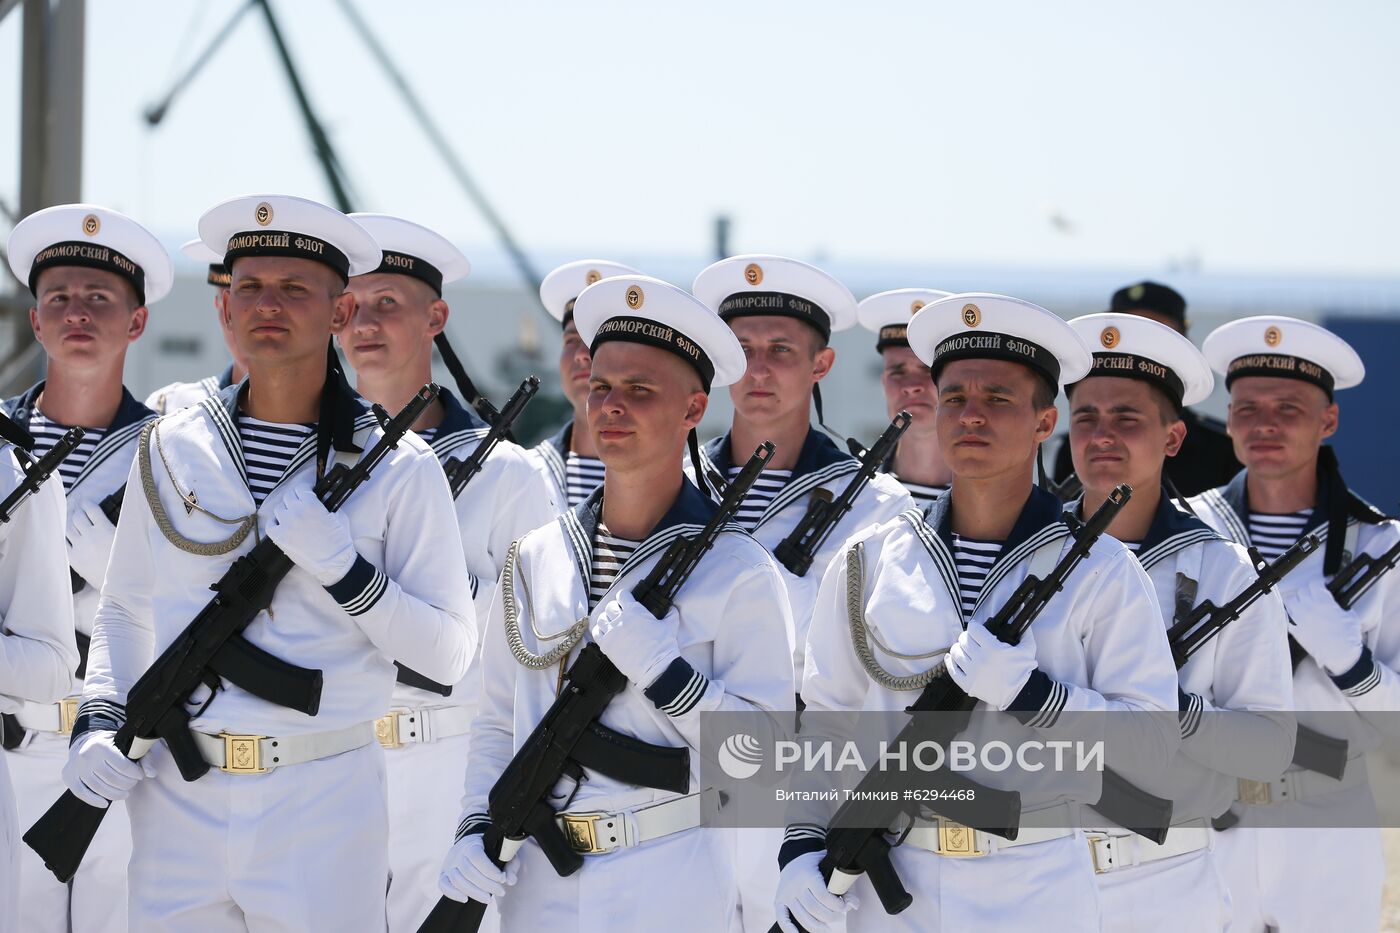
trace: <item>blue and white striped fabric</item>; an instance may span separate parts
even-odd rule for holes
[[[590,570],[589,605],[590,611],[595,608],[616,579],[622,567],[636,550],[640,542],[624,539],[611,534],[600,521],[594,536],[592,558]]]
[[[303,442],[316,429],[314,424],[280,424],[261,421],[239,411],[237,423],[246,466],[248,484],[253,495],[255,506],[259,506],[276,485]]]
[[[954,562],[956,567],[960,599],[964,617],[971,616],[988,575],[1003,547],[1003,542],[979,541],[954,534],[952,538]]]
[[[567,454],[565,466],[566,470],[567,499],[569,508],[573,508],[594,492],[603,482],[605,470],[603,462],[599,458],[581,456],[571,451]]]
[[[66,492],[71,492],[72,486],[95,451],[99,443],[106,434],[106,429],[84,428],[84,436],[74,451],[59,465],[58,470]],[[28,427],[36,442],[32,452],[36,458],[48,453],[69,429],[48,419],[35,407],[31,414]]]
[[[1296,512],[1281,514],[1273,514],[1251,511],[1248,517],[1248,530],[1251,542],[1266,560],[1273,561],[1299,540],[1312,514],[1312,508]]]
[[[736,523],[746,530],[752,530],[768,506],[790,481],[792,477],[792,470],[775,470],[763,470],[750,488],[738,510],[735,519]],[[743,466],[731,466],[728,471],[727,481],[733,482],[742,470]]]

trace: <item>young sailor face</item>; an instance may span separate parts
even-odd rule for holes
[[[585,405],[589,392],[589,383],[592,367],[592,358],[588,348],[579,335],[574,323],[571,318],[563,330],[563,342],[559,358],[559,372],[560,384],[565,395],[576,411]]]
[[[1280,476],[1311,468],[1322,441],[1336,432],[1338,424],[1338,407],[1335,402],[1329,403],[1325,392],[1317,386],[1295,379],[1255,376],[1236,378],[1232,383],[1227,430],[1234,443],[1236,457],[1255,475]]]
[[[1093,377],[1077,382],[1070,395],[1070,419],[1069,442],[1075,472],[1086,487],[1095,490],[1106,490],[1119,483],[1128,483],[1135,489],[1150,489],[1159,485],[1164,458],[1178,453],[1187,429],[1162,393],[1141,380],[1115,377]]]
[[[593,358],[587,405],[588,425],[600,457],[610,473],[643,467],[654,470],[657,463],[673,460],[678,470],[687,433],[698,424],[707,406],[708,396],[700,390],[700,378],[694,369],[676,355],[655,347],[623,341],[611,341],[601,345]]]
[[[390,373],[420,369],[426,361],[430,366],[432,338],[443,330],[447,317],[447,306],[426,283],[404,275],[377,272],[352,278],[348,287],[355,300],[355,308],[347,325],[337,338],[350,364],[359,373]]]
[[[939,372],[936,420],[939,443],[945,460],[956,477],[988,479],[1027,469],[1034,459],[1037,445],[1052,434],[1056,421],[1055,407],[1037,408],[1033,401],[1038,382],[1029,369],[1017,363],[987,359],[969,359],[950,362]]]
[[[892,419],[900,410],[907,410],[913,419],[909,431],[915,434],[928,434],[935,430],[936,395],[928,366],[921,362],[911,348],[891,345],[881,352],[884,363],[881,376],[888,416]]]
[[[797,410],[807,411],[813,387],[829,372],[836,355],[830,347],[819,349],[820,337],[810,325],[791,317],[773,316],[752,316],[733,319],[729,324],[744,350],[747,361],[747,369],[742,379],[730,386],[731,399],[737,412],[748,420],[768,420],[788,415]]]
[[[125,279],[109,271],[73,266],[44,269],[38,276],[36,305],[30,312],[31,325],[35,336],[53,363],[78,367],[109,361],[123,353],[127,345],[141,336],[147,319],[147,308],[136,306],[136,292]]]
[[[242,257],[235,262],[224,313],[238,349],[249,364],[280,366],[315,357],[324,365],[327,337],[343,329],[355,302],[333,270],[313,260],[275,256]]]

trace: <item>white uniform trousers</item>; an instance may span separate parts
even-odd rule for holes
[[[1103,933],[1228,933],[1233,933],[1231,900],[1213,851],[1204,848],[1177,856],[1097,875]]]
[[[568,877],[559,878],[536,843],[526,843],[515,857],[520,861],[518,880],[499,901],[502,933],[618,933],[623,930],[661,930],[667,933],[725,933],[737,925],[736,881],[734,875],[732,834],[725,829],[698,827],[602,855],[586,856],[583,868]]]
[[[111,805],[71,884],[60,883],[31,849],[19,842],[18,858],[20,868],[19,929],[29,933],[126,933],[127,869],[132,847],[126,805],[120,802]],[[14,787],[19,821],[17,841],[67,789],[60,774],[68,756],[69,736],[38,732],[30,734],[21,748],[4,754]]]
[[[776,856],[783,841],[784,829],[775,827],[743,827],[732,830],[736,848],[735,857],[742,933],[766,933],[775,921],[775,903],[779,871]]]
[[[13,791],[4,757],[0,757],[0,933],[17,933],[19,881],[18,851],[22,830],[19,826]]]
[[[897,915],[886,914],[868,878],[863,876],[852,889],[860,900],[860,908],[845,915],[849,933],[960,933],[971,930],[1071,933],[1100,933],[1098,893],[1087,843],[1081,831],[1073,835],[973,858],[947,857],[908,845],[895,848],[892,861],[914,903]]]
[[[230,775],[213,769],[195,782],[184,782],[162,743],[149,753],[157,757],[157,777],[141,781],[128,799],[134,841],[130,877],[130,928],[145,933],[332,933],[381,933],[386,929],[385,900],[388,876],[386,780],[382,748],[375,743],[348,752],[255,775]]]
[[[441,895],[437,884],[445,856],[452,846],[461,809],[463,778],[470,741],[469,733],[420,744],[408,744],[385,752],[389,793],[389,856],[388,925],[390,933],[415,933]],[[492,904],[483,920],[480,933],[495,933],[499,928],[499,913]]]
[[[1369,784],[1295,802],[1245,808],[1241,827],[1221,834],[1222,867],[1232,893],[1255,883],[1262,925],[1239,927],[1234,933],[1254,933],[1263,928],[1283,933],[1311,933],[1318,930],[1373,931],[1379,929],[1385,876],[1385,861],[1378,817]],[[1237,843],[1229,837],[1242,830],[1256,837]],[[1328,822],[1345,824],[1347,828],[1326,828]]]

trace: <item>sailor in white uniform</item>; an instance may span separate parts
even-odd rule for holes
[[[1131,716],[1120,726],[1147,768],[1164,768],[1179,744],[1176,677],[1149,579],[1124,545],[1109,537],[1100,538],[1016,646],[989,637],[984,625],[1030,572],[1043,577],[1062,555],[1072,535],[1057,498],[1031,484],[1038,446],[1054,432],[1056,390],[1088,373],[1091,354],[1065,322],[1043,308],[1013,298],[977,293],[951,296],[923,307],[909,323],[908,342],[932,371],[938,390],[938,433],[953,474],[952,490],[925,514],[916,508],[850,539],[823,579],[809,635],[803,681],[804,731],[821,730],[814,738],[842,738],[826,713],[905,710],[944,656],[953,680],[984,707],[1001,712],[997,737],[1012,747],[1033,740],[1093,741],[1105,735],[1104,716],[1072,716],[1068,713],[1170,711],[1170,715]],[[1100,797],[1098,770],[1047,767],[1032,786],[1022,786],[1022,826],[1014,843],[954,824],[920,821],[893,854],[893,866],[914,900],[908,911],[887,915],[863,874],[845,899],[829,892],[818,868],[833,805],[817,801],[795,803],[780,857],[779,916],[789,932],[794,919],[811,933],[835,929],[844,915],[849,931],[927,931],[1044,929],[1099,931],[1098,887],[1077,810]],[[967,775],[985,786],[1007,788],[1018,776],[977,766]],[[986,734],[975,722],[962,736],[975,743]],[[856,636],[870,648],[857,654]]]
[[[811,423],[810,413],[815,401],[819,423],[822,419],[819,384],[832,370],[836,353],[828,344],[831,333],[855,325],[857,304],[847,288],[827,273],[807,263],[775,256],[746,255],[728,258],[703,269],[692,286],[695,295],[720,314],[737,335],[749,363],[743,378],[729,388],[735,416],[730,430],[702,447],[699,464],[706,473],[732,479],[757,444],[770,439],[777,447],[739,514],[739,521],[772,553],[792,534],[812,504],[839,496],[859,468],[859,461]],[[816,552],[804,575],[785,567],[783,574],[793,615],[793,670],[802,671],[804,645],[818,584],[845,537],[897,515],[913,503],[908,493],[892,476],[878,472]],[[774,920],[772,904],[778,880],[771,854],[782,841],[776,828],[744,828],[735,832],[740,870],[742,920],[744,931],[768,931]]]
[[[1378,818],[1368,779],[1366,753],[1394,732],[1386,713],[1400,708],[1400,574],[1385,574],[1349,608],[1343,608],[1326,586],[1357,557],[1382,554],[1400,542],[1400,523],[1386,518],[1345,486],[1333,450],[1323,442],[1336,431],[1340,411],[1333,392],[1361,383],[1365,371],[1358,353],[1341,338],[1317,325],[1287,317],[1259,316],[1228,323],[1207,336],[1202,352],[1231,389],[1227,428],[1244,469],[1229,484],[1191,499],[1193,509],[1220,533],[1271,558],[1309,531],[1323,540],[1323,545],[1286,579],[1280,589],[1288,616],[1294,657],[1293,686],[1300,732],[1295,760],[1304,752],[1303,726],[1346,743],[1347,755],[1341,780],[1295,764],[1278,781],[1240,783],[1239,826],[1221,832],[1218,847],[1244,931],[1375,930],[1379,924],[1385,867]]]
[[[8,511],[0,528],[0,711],[10,715],[26,704],[52,706],[72,689],[73,673],[79,662],[73,622],[73,606],[68,591],[68,560],[63,538],[66,516],[61,479],[53,475],[31,494],[20,498]],[[25,828],[18,816],[7,764],[18,756],[0,756],[0,933],[17,933],[30,927],[20,926],[20,837]],[[14,494],[25,473],[17,457],[19,450],[32,451],[35,445],[32,434],[0,414],[0,504]],[[8,723],[0,723],[1,734]]]
[[[164,417],[143,433],[94,630],[88,673],[65,778],[75,794],[93,805],[128,797],[133,839],[129,885],[132,930],[384,930],[388,872],[385,770],[373,723],[391,704],[396,659],[438,682],[453,683],[464,674],[478,641],[464,560],[444,473],[428,446],[409,433],[336,512],[328,511],[311,489],[335,461],[353,461],[379,437],[378,422],[346,384],[328,340],[348,322],[355,300],[345,289],[349,276],[377,268],[382,252],[364,229],[332,208],[290,196],[250,196],[222,202],[200,218],[200,235],[211,249],[223,249],[233,278],[222,312],[249,367],[248,379],[199,404]],[[209,587],[264,534],[295,564],[242,637],[280,660],[324,673],[317,715],[273,704],[224,679],[194,692],[189,707],[194,738],[212,769],[197,781],[184,781],[163,741],[134,763],[112,744],[131,685],[210,600]]]
[[[540,286],[540,299],[548,313],[562,325],[562,344],[559,359],[560,389],[573,408],[573,418],[531,450],[537,466],[554,488],[554,498],[561,513],[575,507],[602,484],[603,466],[587,428],[586,406],[591,359],[587,344],[580,338],[574,318],[574,303],[583,289],[605,277],[627,274],[641,274],[633,268],[608,260],[578,260],[558,267],[545,276]]]
[[[49,208],[24,219],[11,233],[8,250],[11,268],[36,297],[30,323],[47,356],[46,380],[0,405],[0,409],[35,435],[35,454],[46,453],[70,426],[82,426],[86,433],[79,447],[59,467],[66,495],[68,549],[76,636],[84,659],[116,529],[101,504],[122,489],[132,464],[140,430],[154,415],[122,386],[127,348],[145,332],[149,306],[169,293],[173,278],[171,259],[154,236],[126,216],[97,206],[78,204]],[[27,847],[22,850],[21,927],[35,931],[125,931],[126,867],[131,848],[124,807],[117,807],[106,819],[72,885],[60,884]],[[14,713],[5,741],[22,824],[29,826],[65,788],[61,778],[85,668],[80,662],[60,703],[27,703]]]
[[[939,450],[934,416],[936,397],[929,371],[908,345],[907,322],[926,304],[948,296],[951,292],[920,288],[904,288],[877,293],[860,302],[857,309],[859,324],[877,335],[876,350],[883,362],[881,377],[888,417],[892,419],[902,410],[907,411],[912,420],[884,469],[907,489],[917,504],[926,509],[949,488],[952,475]]]
[[[640,275],[607,278],[581,292],[575,307],[576,324],[592,355],[587,422],[608,469],[602,488],[554,523],[527,534],[507,562],[484,635],[481,711],[473,728],[460,839],[445,860],[442,891],[457,900],[498,901],[504,930],[597,931],[654,927],[702,933],[733,928],[737,906],[731,833],[699,826],[718,810],[718,791],[700,785],[700,723],[707,711],[776,711],[791,703],[787,608],[779,572],[764,549],[737,526],[721,532],[663,619],[657,620],[630,595],[674,538],[700,531],[716,505],[687,479],[681,467],[686,440],[705,412],[709,389],[736,381],[744,370],[744,355],[733,335],[715,314],[679,288]],[[501,870],[488,859],[483,843],[489,791],[557,695],[562,670],[586,639],[592,639],[630,681],[600,717],[602,724],[645,743],[690,749],[690,793],[683,794],[627,784],[587,769],[575,788],[567,779],[556,802],[572,845],[586,854],[582,869],[559,878],[533,839]],[[626,827],[617,835],[571,831],[589,825]]]
[[[147,397],[145,404],[158,414],[164,414],[181,409],[215,395],[229,386],[241,382],[246,374],[246,368],[239,360],[239,355],[230,332],[223,322],[222,307],[225,293],[230,283],[230,275],[222,260],[222,256],[205,246],[202,240],[195,238],[181,245],[181,250],[188,258],[207,266],[207,283],[215,288],[213,303],[220,332],[233,361],[218,376],[209,376],[194,382],[175,382],[155,390]]]
[[[415,932],[438,898],[437,880],[443,852],[452,845],[460,804],[462,775],[468,752],[468,731],[476,709],[466,681],[475,675],[475,667],[457,684],[439,684],[400,667],[391,707],[376,723],[379,742],[385,747],[389,778],[389,930]],[[378,269],[350,280],[357,307],[338,340],[356,376],[356,389],[365,399],[399,411],[431,377],[434,342],[456,360],[443,332],[451,310],[442,297],[442,286],[465,277],[471,269],[467,257],[441,235],[410,221],[382,214],[351,214],[377,241],[384,254]],[[521,447],[504,440],[497,444],[479,472],[456,498],[456,515],[479,618],[485,618],[501,565],[513,540],[557,517],[550,486]],[[469,458],[488,430],[486,423],[445,388],[413,427],[445,465]]]
[[[1206,643],[1179,669],[1182,746],[1165,772],[1145,772],[1130,758],[1108,763],[1143,790],[1173,801],[1172,825],[1162,845],[1105,822],[1088,835],[1100,890],[1105,933],[1143,933],[1230,929],[1231,899],[1215,857],[1210,821],[1230,808],[1238,780],[1270,781],[1282,774],[1291,759],[1295,727],[1283,605],[1277,593],[1268,593]],[[1094,367],[1086,377],[1067,388],[1070,418],[1068,437],[1075,472],[1085,491],[1074,507],[1082,517],[1103,502],[1118,483],[1129,483],[1135,494],[1107,530],[1130,547],[1151,578],[1166,627],[1206,600],[1218,607],[1229,603],[1256,579],[1255,568],[1242,547],[1221,537],[1195,516],[1179,508],[1163,484],[1164,458],[1178,455],[1187,429],[1181,410],[1208,397],[1214,381],[1208,363],[1189,340],[1162,324],[1133,314],[1088,314],[1069,323],[1094,353]]]

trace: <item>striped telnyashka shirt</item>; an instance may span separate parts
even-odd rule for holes
[[[247,479],[256,506],[260,506],[270,491],[276,486],[287,466],[304,440],[316,429],[314,424],[280,424],[261,421],[239,411],[237,421],[246,467]]]
[[[1312,514],[1312,508],[1297,512],[1282,514],[1272,514],[1250,511],[1248,518],[1248,530],[1252,544],[1257,548],[1263,558],[1271,562],[1280,556],[1300,538],[1306,525]]]
[[[593,552],[590,570],[589,609],[593,610],[615,581],[621,568],[639,546],[640,542],[625,539],[612,535],[600,521],[593,539]]]
[[[107,429],[84,428],[84,436],[74,451],[57,467],[66,493],[71,491],[72,485],[95,451],[97,446],[106,433]],[[32,453],[37,458],[47,454],[69,429],[46,418],[36,407],[31,413],[28,428],[36,441]]]
[[[746,530],[752,530],[771,501],[778,495],[791,479],[792,470],[762,470],[747,493],[735,517],[736,523]],[[728,470],[727,480],[732,483],[742,471],[743,466],[731,466]]]
[[[568,505],[571,509],[587,498],[603,483],[605,468],[603,462],[599,458],[581,456],[571,451],[566,456],[566,480]]]
[[[953,534],[953,554],[957,575],[960,599],[964,617],[971,617],[985,581],[1003,546],[1002,542],[979,541]]]

